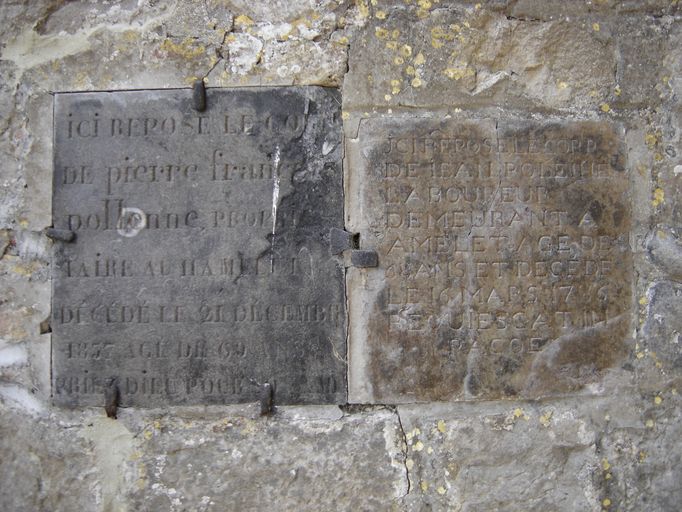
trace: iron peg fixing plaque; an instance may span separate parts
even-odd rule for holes
[[[62,229],[58,229],[50,227],[44,230],[45,235],[53,240],[58,241],[69,243],[73,242],[76,237],[75,232],[70,230]]]
[[[376,251],[370,250],[359,250],[359,234],[355,233],[351,233],[342,229],[336,228],[330,228],[330,250],[331,254],[336,255],[341,254],[347,250],[351,250],[351,265],[360,268],[370,268],[378,266],[378,255]]]
[[[339,228],[331,228],[329,233],[330,235],[330,250],[331,254],[336,255],[340,254],[349,249],[359,249],[358,240],[360,239],[358,234],[351,233]]]
[[[196,111],[202,112],[206,110],[207,106],[206,99],[206,95],[205,84],[203,79],[199,79],[194,82],[193,87],[193,104]]]
[[[370,250],[352,250],[351,253],[351,262],[352,266],[360,268],[372,268],[378,266],[378,255],[376,251]]]
[[[113,419],[117,419],[117,411],[120,401],[120,391],[118,385],[118,378],[111,378],[107,384],[104,391],[105,405],[105,410],[108,417]]]
[[[261,416],[269,415],[274,412],[274,392],[273,388],[271,384],[266,382],[260,386],[260,412]]]

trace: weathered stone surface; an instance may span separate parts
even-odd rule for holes
[[[593,425],[582,416],[574,417],[571,405],[557,404],[545,407],[523,404],[519,407],[497,404],[479,408],[434,406],[424,411],[413,406],[399,407],[407,444],[407,462],[411,491],[406,500],[407,510],[460,510],[464,511],[493,510],[523,511],[548,509],[560,511],[599,510],[599,490],[593,475],[599,471],[599,456],[597,452],[597,434]]]
[[[677,229],[664,226],[659,226],[651,232],[647,241],[647,248],[651,260],[671,278],[678,281],[682,281],[682,244]]]
[[[586,384],[599,381],[603,373],[623,358],[631,328],[631,280],[629,180],[619,134],[610,126],[592,123],[547,123],[437,120],[408,117],[384,120],[374,119],[362,123],[357,139],[349,142],[348,221],[352,230],[360,233],[361,246],[379,251],[380,272],[353,270],[350,289],[351,361],[350,401],[404,402],[469,398],[534,397],[577,391]]]
[[[190,90],[57,95],[55,102],[54,228],[75,232],[74,242],[56,241],[53,282],[53,396],[62,405],[102,405],[104,388],[111,379],[118,382],[123,405],[236,402],[257,400],[260,382],[273,384],[276,403],[345,403],[345,302],[342,264],[329,254],[329,230],[342,227],[342,182],[339,103],[336,91],[320,88],[208,90],[206,112],[195,112]]]
[[[621,396],[617,402],[609,398],[565,399],[550,402],[413,405],[398,407],[406,439],[410,492],[402,502],[406,510],[458,510],[467,511],[490,510],[520,511],[548,509],[567,512],[578,510],[674,510],[681,493],[675,482],[680,476],[679,453],[666,455],[680,429],[666,418],[680,403],[679,394],[661,393],[656,401],[652,395],[647,405],[633,397]]]
[[[123,418],[123,422],[134,421],[131,430],[143,441],[129,466],[135,486],[131,486],[127,498],[131,510],[143,511],[172,510],[218,511],[223,510],[299,510],[306,511],[329,510],[390,510],[407,491],[400,425],[395,414],[386,409],[342,416],[337,408],[324,411],[313,408],[305,411],[286,411],[279,417],[254,419],[245,415],[204,414],[178,418],[164,414],[143,419]]]
[[[74,434],[74,430],[65,429],[33,414],[19,413],[5,404],[7,389],[2,386],[2,399],[0,403],[0,452],[2,456],[0,463],[0,478],[4,484],[0,488],[0,508],[7,511],[24,512],[42,511],[101,510],[101,502],[98,490],[98,478],[93,469],[92,453],[86,440]]]
[[[376,107],[420,106],[470,109],[476,106],[489,104],[527,107],[598,110],[600,104],[610,97],[616,86],[613,70],[616,64],[613,39],[594,29],[590,18],[575,20],[560,17],[544,22],[520,19],[483,9],[480,4],[452,3],[440,4],[431,1],[406,5],[398,2],[367,9],[363,26],[354,38],[354,51],[350,54],[348,74],[344,83],[344,109],[370,110]]]
[[[674,42],[677,38],[671,36],[680,30],[679,24],[675,24],[672,17],[643,18],[638,17],[628,17],[611,28],[623,35],[618,40],[617,56],[618,60],[616,70],[618,85],[617,96],[612,97],[614,104],[654,105],[672,99],[676,87],[680,86],[671,79],[681,69],[682,49]],[[651,55],[662,55],[661,59],[641,59],[643,53]]]
[[[640,385],[648,391],[660,390],[662,386],[674,388],[682,384],[682,342],[680,338],[682,331],[682,284],[665,281],[661,281],[651,285],[646,294],[639,300],[646,313],[646,320],[642,328],[642,336],[636,348],[636,356],[640,373]]]

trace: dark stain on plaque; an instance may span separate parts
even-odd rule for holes
[[[539,124],[527,122],[461,121],[396,118],[366,122],[359,133],[363,166],[360,198],[366,220],[360,236],[366,244],[377,246],[381,272],[371,309],[361,320],[367,325],[367,336],[350,342],[367,345],[366,377],[371,384],[370,402],[393,402],[474,399],[530,398],[576,392],[597,381],[624,357],[631,321],[632,260],[629,245],[630,216],[629,187],[622,144],[613,126],[588,122]]]
[[[194,110],[191,90],[56,94],[53,219],[55,228],[75,232],[74,243],[54,243],[53,308],[53,399],[64,406],[103,405],[106,382],[117,379],[121,406],[151,406],[258,401],[263,383],[272,385],[274,404],[346,403],[346,316],[343,261],[329,255],[327,235],[332,227],[343,229],[340,104],[339,91],[317,87],[207,89],[205,112]]]

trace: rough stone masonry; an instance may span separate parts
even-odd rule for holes
[[[111,1],[9,0],[0,4],[0,149],[3,155],[0,184],[0,509],[9,511],[436,510],[676,511],[681,503],[682,261],[680,192],[682,108],[682,8],[677,0],[509,0],[451,1],[441,0]],[[347,366],[348,389],[344,405],[280,405],[272,416],[260,416],[259,404],[122,407],[114,421],[99,407],[54,405],[52,286],[56,243],[44,234],[53,223],[54,93],[151,89],[188,89],[199,78],[210,88],[316,86],[338,89],[344,136],[343,191],[328,197],[330,204],[344,204],[344,229],[359,235],[359,249],[377,251],[378,267],[354,267],[347,254],[335,258],[345,269],[347,324],[347,351],[332,360]],[[313,177],[330,188],[333,173]]]

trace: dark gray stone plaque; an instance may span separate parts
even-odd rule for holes
[[[53,396],[56,403],[68,406],[104,404],[104,393],[112,379],[119,386],[121,406],[228,403],[258,400],[260,383],[271,383],[276,404],[313,403],[341,403],[346,401],[346,315],[342,262],[328,250],[330,228],[343,228],[340,97],[336,90],[297,87],[208,90],[206,111],[194,110],[191,90],[61,94],[55,95],[53,228],[75,232],[74,241],[54,241],[53,314]]]

